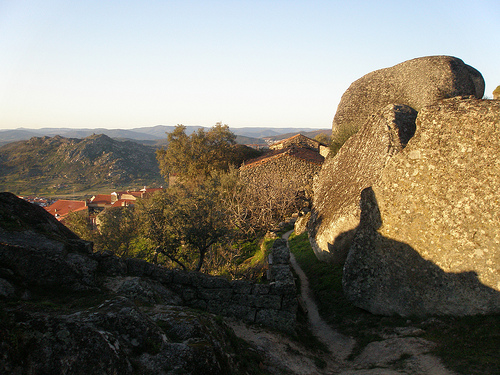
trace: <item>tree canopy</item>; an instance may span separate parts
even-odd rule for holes
[[[218,123],[208,131],[201,129],[189,135],[186,134],[186,128],[183,124],[177,125],[172,133],[168,133],[168,147],[157,150],[157,157],[161,172],[164,177],[168,179],[169,175],[175,174],[183,180],[202,180],[208,176],[212,171],[219,170],[228,170],[229,166],[236,162],[236,150],[232,147],[235,143],[236,137],[229,129],[228,125],[224,125]]]
[[[201,269],[206,254],[213,245],[224,240],[229,231],[225,209],[220,203],[218,187],[214,181],[210,179],[192,189],[180,184],[157,193],[151,199],[144,201],[142,220],[144,227],[144,234],[154,245],[156,254],[161,254],[180,265],[186,270],[185,262],[197,257],[196,272]]]

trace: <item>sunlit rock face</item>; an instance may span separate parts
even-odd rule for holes
[[[420,111],[416,120],[417,130],[405,149],[393,157],[382,173],[377,183],[363,191],[361,198],[361,219],[344,266],[344,292],[358,306],[378,314],[420,315],[433,314],[467,315],[481,313],[498,313],[500,309],[500,203],[498,192],[500,188],[500,102],[492,100],[479,100],[471,98],[454,98],[441,101]]]
[[[356,131],[362,126],[369,117],[388,104],[396,103],[408,105],[417,111],[430,104],[434,103],[438,100],[463,95],[473,95],[480,100],[484,94],[484,80],[482,74],[458,58],[450,56],[427,56],[406,61],[389,68],[382,69],[369,73],[352,83],[343,95],[333,119],[332,130],[333,135],[352,129]]]
[[[408,106],[396,104],[390,104],[368,119],[358,133],[350,138],[334,158],[328,158],[315,181],[314,188],[313,208],[308,224],[308,230],[311,244],[318,258],[336,263],[343,263],[354,234],[355,229],[359,222],[359,199],[361,191],[365,188],[374,184],[379,178],[385,166],[393,156],[402,150],[414,133],[417,112]]]
[[[359,222],[359,195],[362,190],[376,182],[389,159],[403,148],[413,134],[415,128],[414,121],[417,113],[424,107],[432,104],[439,100],[460,95],[472,95],[480,99],[484,93],[484,80],[480,72],[466,64],[460,59],[449,56],[429,56],[406,61],[393,67],[374,71],[353,82],[343,96],[337,110],[332,127],[332,135],[334,139],[343,139],[346,134],[359,133],[349,139],[335,156],[327,157],[314,183],[313,192],[314,201],[308,229],[310,241],[319,259],[340,263],[344,261],[354,234],[353,230]]]
[[[398,103],[410,106],[417,111],[426,106],[434,103],[438,100],[462,95],[466,96],[473,95],[477,98],[482,98],[484,94],[485,83],[481,73],[458,58],[449,56],[429,56],[409,60],[391,67],[374,71],[353,82],[343,95],[340,102],[332,124],[332,131],[334,138],[337,133],[356,131],[364,124],[369,117],[388,104]]]

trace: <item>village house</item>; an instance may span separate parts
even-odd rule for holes
[[[305,149],[315,150],[321,155],[325,158],[328,154],[329,150],[328,146],[320,142],[313,139],[307,137],[301,134],[298,134],[289,138],[272,143],[269,147],[269,149],[274,150],[281,150],[286,149],[293,146]]]
[[[78,212],[84,215],[89,216],[89,208],[86,200],[57,200],[57,201],[45,208],[49,213],[53,215],[56,219],[64,224],[64,222],[68,215],[72,212]]]
[[[249,160],[240,167],[240,176],[251,183],[258,184],[268,180],[272,177],[274,183],[279,183],[286,182],[288,186],[291,181],[298,193],[303,192],[308,197],[312,192],[312,185],[314,176],[319,172],[324,161],[324,157],[320,151],[324,145],[319,142],[300,134],[298,134],[290,138],[275,143],[270,146],[270,151],[260,157]]]
[[[107,208],[109,208],[112,206],[111,195],[107,194],[98,194],[89,199],[88,203],[91,213],[96,214],[97,214]]]
[[[125,207],[132,206],[137,199],[141,199],[149,197],[157,191],[163,190],[163,188],[148,188],[144,187],[143,189],[136,191],[114,192],[110,194],[98,194],[93,196],[88,200],[58,200],[51,205],[44,208],[50,213],[56,217],[60,221],[64,223],[64,220],[70,212],[79,212],[88,217],[89,217],[91,224],[95,226],[97,215],[106,209],[116,207]]]
[[[126,190],[128,191],[115,192],[111,193],[111,202],[113,206],[124,206],[129,204],[123,204],[126,202],[132,202],[138,199],[141,199],[149,197],[155,193],[155,192],[163,190],[163,188],[149,188],[145,187],[138,191],[134,191]]]

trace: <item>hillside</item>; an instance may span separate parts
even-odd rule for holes
[[[159,172],[155,154],[156,148],[168,146],[165,131],[171,131],[170,127],[159,126],[150,128],[139,128],[128,131],[99,129],[109,134],[95,134],[85,135],[92,129],[42,129],[36,130],[24,129],[0,131],[0,191],[8,191],[21,195],[41,194],[58,196],[86,192],[93,193],[97,191],[162,185],[164,181]],[[264,128],[242,128],[235,130],[237,144],[256,144],[265,145],[269,142],[283,139],[301,133],[311,138],[320,133],[329,134],[329,130],[316,130]],[[189,127],[188,133],[200,127]],[[22,137],[31,137],[26,140],[14,140]],[[280,133],[279,130],[295,132]],[[71,134],[72,136],[63,136],[59,134]],[[165,137],[159,138],[162,131]]]
[[[116,141],[105,135],[99,134],[82,139],[58,137],[34,137],[27,141],[20,141],[7,144],[0,148],[0,190],[13,192],[19,194],[64,194],[88,190],[107,189],[112,189],[120,187],[139,187],[143,185],[160,185],[164,183],[158,168],[154,148],[129,141]]]

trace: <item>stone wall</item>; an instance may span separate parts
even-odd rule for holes
[[[260,324],[282,330],[291,332],[295,329],[297,306],[297,291],[289,263],[289,250],[285,240],[277,239],[274,244],[269,261],[269,272],[271,281],[267,284],[259,284],[244,280],[230,281],[222,277],[217,277],[195,272],[186,272],[161,268],[145,261],[131,258],[125,260],[114,256],[109,256],[99,262],[103,271],[112,277],[119,277],[118,281],[108,281],[107,284],[119,288],[119,284],[124,282],[122,276],[148,278],[160,284],[156,291],[163,287],[175,293],[180,299],[177,303],[219,315],[241,319],[247,322]]]
[[[275,157],[271,157],[262,162],[257,165],[252,165],[246,166],[240,169],[240,173],[243,178],[252,183],[259,185],[265,180],[274,180],[277,182],[286,182],[287,186],[292,181],[298,190],[308,191],[312,189],[312,184],[314,176],[321,170],[321,163],[313,163],[295,156],[286,154],[280,154]]]

